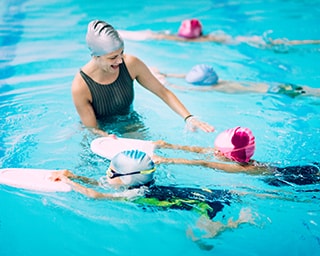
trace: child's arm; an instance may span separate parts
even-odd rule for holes
[[[63,176],[64,177],[71,179],[79,180],[85,183],[92,185],[99,185],[99,183],[94,179],[83,176],[77,175],[68,170],[63,170],[61,171],[57,171],[52,173],[51,178],[51,180],[56,181],[63,180]]]
[[[245,172],[249,174],[261,174],[268,170],[264,167],[259,167],[248,164],[249,165],[241,165],[237,163],[225,163],[215,162],[203,160],[185,159],[183,158],[166,158],[155,155],[154,154],[153,159],[157,164],[162,163],[173,164],[177,164],[194,165],[207,167],[220,170],[231,173],[236,173]]]
[[[208,148],[195,146],[189,146],[181,145],[171,144],[166,142],[162,140],[158,140],[158,141],[153,142],[157,147],[158,148],[163,148],[174,149],[188,151],[198,153],[207,153],[214,150],[212,148]]]
[[[72,186],[73,190],[74,190],[88,197],[98,199],[114,199],[113,195],[112,194],[102,193],[94,190],[90,188],[85,187],[73,181],[66,177],[64,181],[68,184]]]
[[[88,188],[76,182],[75,182],[64,176],[65,177],[61,180],[64,182],[68,184],[72,187],[74,191],[78,192],[88,197],[96,199],[100,199],[119,200],[127,200],[134,197],[138,196],[138,190],[134,189],[119,193],[105,193],[99,192],[91,188]]]

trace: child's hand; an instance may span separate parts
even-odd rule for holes
[[[107,138],[108,137],[113,139],[117,139],[117,136],[114,134],[108,134]]]
[[[169,159],[156,155],[154,155],[153,154],[152,159],[155,164],[165,163],[169,163],[170,162]]]
[[[73,173],[68,170],[61,170],[63,171],[58,171],[52,172],[52,173],[49,179],[52,181],[57,182],[64,181],[68,179],[70,177],[71,179],[74,175]]]
[[[163,147],[164,147],[168,144],[166,142],[162,140],[157,140],[159,141],[154,141],[153,143],[160,148]]]

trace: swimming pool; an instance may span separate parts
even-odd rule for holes
[[[70,85],[75,73],[90,57],[84,41],[86,26],[91,19],[99,18],[107,20],[117,28],[131,30],[152,29],[156,31],[177,29],[182,19],[196,17],[202,21],[206,32],[222,30],[231,35],[260,35],[269,30],[273,30],[272,36],[291,39],[318,39],[320,34],[318,25],[320,1],[228,1],[213,1],[203,0],[186,2],[181,0],[171,2],[159,1],[151,5],[144,1],[132,1],[108,3],[99,0],[95,4],[85,1],[50,1],[46,4],[38,0],[7,0],[0,3],[1,26],[0,99],[0,129],[1,133],[0,160],[1,167],[14,167],[56,169],[70,169],[80,174],[98,178],[104,173],[107,162],[90,152],[89,145],[94,136],[82,129],[71,99]],[[241,174],[228,174],[197,167],[159,166],[156,180],[160,184],[178,184],[183,186],[221,188],[259,193],[276,190],[282,195],[290,198],[294,196],[301,202],[260,198],[248,196],[226,208],[223,214],[236,217],[242,206],[251,208],[257,215],[257,226],[245,225],[207,242],[215,247],[209,252],[201,250],[185,235],[189,226],[194,227],[198,217],[194,212],[145,210],[131,204],[89,200],[75,193],[34,193],[0,185],[0,255],[11,255],[209,255],[318,255],[320,250],[320,231],[319,185],[303,187],[283,187],[277,188],[266,185],[260,178]],[[275,94],[231,94],[174,90],[192,113],[216,127],[217,132],[238,125],[250,127],[256,136],[257,149],[254,158],[261,161],[287,165],[319,161],[320,115],[319,98],[313,97],[292,98]],[[221,79],[260,82],[287,82],[319,88],[319,71],[320,49],[319,45],[290,47],[282,49],[262,49],[245,44],[233,45],[180,43],[161,41],[132,42],[125,41],[126,52],[137,55],[150,66],[155,66],[165,72],[187,72],[194,64],[203,63],[213,65]],[[210,146],[216,134],[192,133],[184,131],[184,122],[157,99],[140,87],[136,87],[135,110],[143,117],[145,137],[152,140],[163,139],[173,143]],[[315,192],[300,192],[301,189]]]

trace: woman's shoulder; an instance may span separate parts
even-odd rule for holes
[[[134,77],[135,77],[142,72],[144,72],[146,68],[147,68],[145,63],[137,57],[133,55],[131,55],[125,54],[123,58],[125,64],[130,74],[132,75],[134,74],[133,78]]]
[[[75,75],[73,81],[72,80],[71,90],[73,95],[86,95],[88,92],[88,88],[81,72],[83,72],[84,76],[88,76],[81,68]]]
[[[124,61],[126,64],[127,65],[132,65],[130,64],[134,65],[140,62],[142,62],[139,58],[133,55],[128,54],[124,54],[124,58],[123,56]]]
[[[84,82],[82,77],[81,72],[83,72],[81,68],[75,75],[72,82],[72,87],[78,86],[77,85],[82,83]]]

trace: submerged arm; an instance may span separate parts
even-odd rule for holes
[[[234,221],[232,217],[228,220],[226,224],[223,223],[218,221],[214,221],[203,216],[201,217],[197,223],[198,228],[202,229],[206,231],[206,234],[205,234],[200,237],[195,236],[194,232],[191,228],[187,231],[187,235],[203,250],[210,250],[214,247],[212,245],[208,245],[204,239],[210,239],[215,237],[219,235],[223,232],[227,230],[230,230],[238,228],[241,224],[245,224],[245,223],[257,225],[255,224],[253,215],[250,209],[248,208],[243,208],[240,212],[238,220]]]
[[[198,227],[205,229],[208,233],[202,237],[205,238],[212,238],[229,229],[235,229],[239,227],[239,225],[246,223],[255,224],[253,216],[251,210],[248,208],[244,208],[240,210],[239,217],[238,219],[234,221],[233,218],[229,218],[229,219],[226,225],[220,222],[215,222],[209,219],[205,218],[201,218],[198,223]]]

